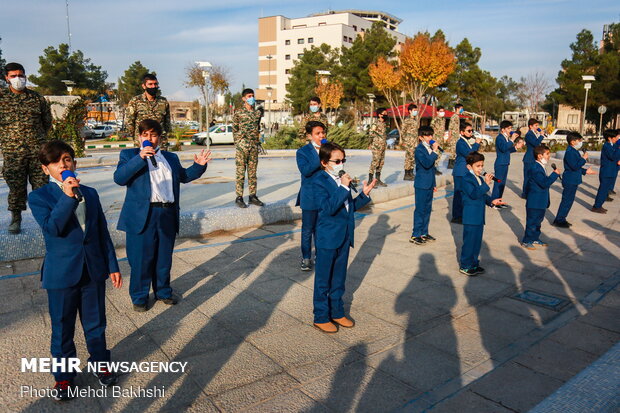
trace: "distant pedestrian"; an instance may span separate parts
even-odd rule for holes
[[[142,83],[143,93],[134,97],[129,101],[126,112],[126,122],[128,135],[133,139],[136,146],[140,145],[138,126],[140,122],[146,119],[153,119],[160,123],[163,130],[160,143],[161,150],[167,150],[169,146],[168,137],[172,130],[170,115],[170,107],[166,98],[160,95],[159,83],[155,74],[147,74],[143,76]]]
[[[308,108],[309,112],[301,120],[298,134],[300,141],[305,143],[307,138],[306,130],[306,126],[308,122],[313,121],[317,121],[322,123],[325,127],[325,132],[326,136],[329,128],[327,116],[322,111],[321,99],[315,96],[310,99]]]
[[[388,185],[381,181],[381,172],[384,164],[386,147],[387,147],[387,127],[385,119],[386,117],[386,108],[379,108],[376,112],[377,120],[371,125],[369,130],[370,142],[369,148],[372,153],[372,159],[369,170],[369,182],[372,182],[375,177],[377,181],[376,185],[384,187]]]

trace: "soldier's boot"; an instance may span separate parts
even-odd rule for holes
[[[439,169],[435,169],[435,175],[438,176],[442,175],[442,173]]]
[[[248,208],[248,205],[243,201],[243,197],[240,196],[236,198],[235,203],[238,207],[243,208]]]
[[[370,173],[369,172],[368,179],[368,184],[369,184],[373,181],[374,177],[374,175]]]
[[[12,210],[12,220],[8,228],[8,232],[12,234],[19,234],[21,231],[21,223],[22,219],[20,210]]]
[[[376,175],[377,182],[376,185],[379,186],[383,187],[387,187],[387,184],[383,183],[380,178],[380,172],[377,172]]]
[[[405,174],[403,179],[407,181],[413,181],[414,179],[413,170],[405,170]]]
[[[256,205],[260,207],[264,206],[264,203],[257,198],[256,194],[253,194],[249,196],[248,203]]]

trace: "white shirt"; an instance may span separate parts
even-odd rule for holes
[[[80,201],[78,205],[76,208],[75,213],[76,217],[78,220],[79,224],[83,231],[85,231],[85,218],[86,220],[85,212],[86,214],[85,207],[85,198],[83,197],[81,203]],[[56,184],[60,187],[61,190],[63,190],[63,183],[54,178],[53,176],[49,175],[50,181]]]
[[[460,138],[464,140],[466,142],[470,149],[473,149],[472,144],[469,143],[469,139],[471,138],[466,138],[466,137],[461,135],[461,137]]]
[[[162,155],[160,150],[157,149],[154,157],[157,162],[157,168],[154,167],[150,159],[147,158],[147,163],[149,170],[151,189],[151,195],[150,202],[154,202],[173,203],[175,200],[173,191],[172,172],[170,166],[163,155]]]
[[[423,141],[422,142],[423,146],[426,148],[429,154],[433,153],[433,149],[431,147],[427,142]]]
[[[477,176],[471,169],[470,172],[476,179],[479,185],[482,185],[481,177]]]
[[[542,162],[539,161],[535,161],[542,166],[546,176],[547,176],[546,168],[546,164],[545,166]]]
[[[332,179],[334,179],[337,184],[345,189],[350,192],[350,188],[342,184],[341,181],[340,177],[336,176],[333,175],[326,171]],[[345,200],[345,207],[348,213],[349,209],[349,204],[348,200],[349,199]]]

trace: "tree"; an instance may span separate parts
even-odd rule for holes
[[[543,73],[537,72],[530,73],[527,77],[522,77],[520,81],[519,96],[524,106],[528,109],[531,114],[539,111],[540,106],[544,101],[547,93],[551,87],[550,83]]]
[[[30,75],[29,80],[37,85],[36,90],[45,95],[63,95],[68,94],[66,87],[62,80],[70,80],[75,82],[74,91],[85,96],[96,96],[100,93],[106,91],[108,85],[106,84],[107,72],[102,70],[101,66],[97,66],[92,63],[90,59],[84,57],[83,53],[79,50],[69,53],[69,48],[67,44],[61,43],[57,49],[52,46],[45,49],[43,56],[39,56],[39,75]]]
[[[4,76],[5,75],[4,68],[6,62],[2,56],[2,51],[0,48],[0,87],[5,87],[7,86],[6,83]],[[2,39],[0,37],[0,45]]]
[[[375,87],[381,92],[392,107],[398,106],[398,100],[403,88],[403,82],[404,78],[402,70],[386,60],[383,56],[377,58],[377,62],[370,65],[368,69],[369,71],[369,75]],[[401,125],[404,119],[403,118],[403,114],[399,111],[397,112],[401,122],[395,122],[402,140]]]
[[[205,106],[206,112],[205,124],[208,126],[209,122],[209,106],[214,106],[216,95],[227,91],[229,87],[230,77],[228,68],[218,65],[212,65],[208,71],[203,70],[196,62],[186,67],[186,75],[188,80],[184,83],[186,87],[198,87],[205,102],[210,104]],[[199,118],[202,124],[202,111],[199,111]]]
[[[142,86],[142,82],[143,78],[146,74],[151,73],[149,69],[142,65],[140,61],[134,61],[118,80],[118,90],[117,92],[120,103],[124,104],[128,103],[131,98],[144,92]]]

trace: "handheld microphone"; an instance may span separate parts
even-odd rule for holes
[[[558,168],[557,167],[555,163],[552,163],[551,166],[554,171]],[[562,177],[560,173],[559,175],[558,173],[560,181],[562,181]]]
[[[153,147],[152,143],[150,141],[146,140],[144,140],[142,144],[142,146],[143,148],[148,147]],[[153,167],[157,168],[157,162],[153,155],[148,157],[150,159],[153,166]]]
[[[582,148],[582,153],[585,155],[587,153],[587,149],[586,148]]]
[[[69,170],[65,170],[61,172],[61,177],[63,181],[64,181],[69,178],[75,178],[76,176],[74,172]],[[83,196],[79,187],[73,187],[72,189],[74,195],[78,202],[82,202],[83,198]]]
[[[349,187],[356,192],[357,192],[357,188],[353,181],[352,180],[349,184]],[[346,173],[346,171],[342,170],[338,173],[339,178],[345,175]]]
[[[492,180],[495,182],[501,183],[503,181],[499,179],[494,176],[493,175]],[[486,176],[487,174],[487,172],[485,172],[484,171],[483,176]]]
[[[444,149],[438,146],[437,148],[439,151],[439,152],[443,153],[444,151]],[[431,140],[430,139],[429,143],[432,148],[432,145],[437,141]]]

